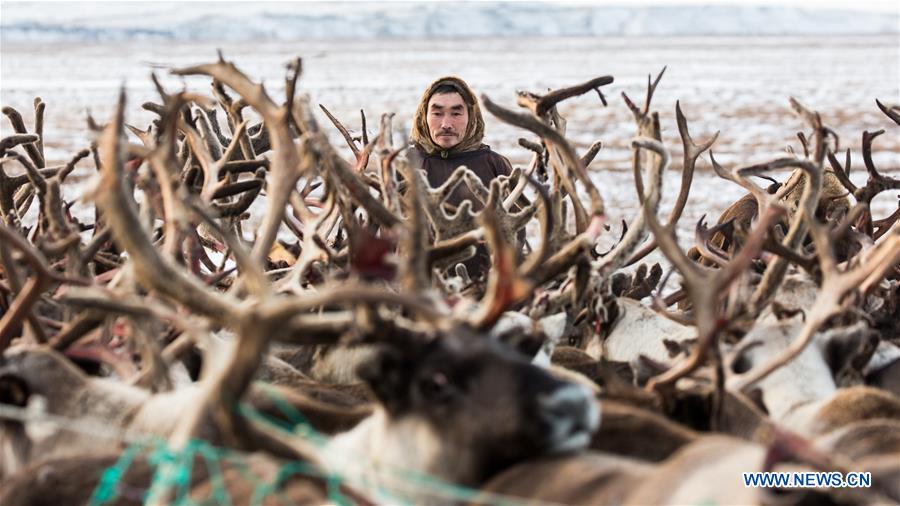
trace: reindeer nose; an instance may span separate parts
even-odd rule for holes
[[[547,435],[548,449],[553,453],[563,453],[584,449],[589,443],[593,434],[599,426],[600,418],[600,411],[591,391],[582,385],[568,384],[538,397],[539,416],[549,431]]]

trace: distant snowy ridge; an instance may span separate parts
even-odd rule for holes
[[[809,9],[774,6],[666,6],[628,7],[527,3],[339,3],[321,4],[299,3],[93,3],[36,3],[3,4],[0,22],[0,40],[5,42],[54,41],[192,40],[260,40],[410,38],[560,36],[604,36],[886,34],[900,33],[900,12],[869,12]]]

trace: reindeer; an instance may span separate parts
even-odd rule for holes
[[[286,202],[297,197],[289,191],[272,192],[261,234],[252,252],[218,225],[204,206],[224,192],[215,184],[238,148],[246,149],[245,128],[236,128],[227,149],[218,150],[201,114],[193,125],[179,113],[187,102],[202,100],[187,93],[170,96],[160,89],[164,102],[158,130],[145,132],[142,149],[124,143],[124,93],[110,123],[104,127],[97,148],[100,172],[96,201],[113,238],[127,255],[133,281],[157,295],[160,302],[143,308],[128,296],[114,302],[111,292],[90,288],[65,294],[67,302],[85,307],[104,307],[133,317],[158,317],[186,334],[204,334],[197,326],[198,317],[234,332],[226,341],[190,336],[204,352],[203,371],[198,384],[155,393],[121,384],[123,401],[105,391],[110,380],[88,379],[70,364],[55,368],[69,376],[47,384],[20,368],[18,363],[44,359],[43,368],[66,361],[48,349],[6,350],[10,383],[25,383],[30,394],[46,396],[55,415],[94,418],[129,431],[164,434],[176,449],[195,437],[241,450],[262,448],[278,456],[300,457],[327,462],[341,448],[353,449],[364,439],[375,445],[377,453],[358,447],[367,461],[382,459],[387,451],[399,457],[409,429],[432,438],[420,457],[404,462],[414,472],[428,472],[452,481],[475,484],[493,472],[530,455],[575,451],[588,444],[599,420],[594,396],[584,387],[561,381],[493,342],[462,334],[490,329],[507,307],[526,294],[523,290],[511,299],[502,283],[510,274],[509,267],[500,266],[488,281],[485,299],[450,316],[442,306],[368,285],[316,286],[316,294],[294,284],[281,296],[265,278],[257,263],[265,259]],[[333,343],[347,332],[389,348],[360,370],[382,405],[352,431],[335,439],[332,450],[321,456],[311,454],[301,442],[236,415],[239,398],[252,396],[252,379],[271,341],[308,344]],[[308,134],[317,130],[293,103],[280,108],[232,66],[223,62],[178,72],[207,73],[239,92],[263,116],[273,154],[267,169],[282,189],[294,187],[296,166],[318,171],[319,164],[337,166],[339,176],[356,182],[359,177],[345,169],[321,136],[300,136],[307,150],[295,151],[292,128]],[[242,272],[227,294],[218,292],[198,280],[195,262],[206,263],[201,253],[178,251],[178,237],[195,237],[189,226],[190,218],[204,223],[215,240],[228,245]],[[128,150],[139,154],[153,172],[158,188],[142,183],[165,218],[166,235],[161,248],[152,246],[123,175]],[[201,170],[193,179],[199,188],[200,201],[192,200],[174,178],[179,152],[188,145]],[[483,223],[496,263],[508,260],[507,227],[491,213],[495,206],[489,200]],[[350,192],[383,227],[397,226],[402,220],[378,202]],[[17,250],[31,260],[44,285],[61,281],[29,244],[15,243]],[[400,282],[414,292],[425,292],[428,275],[413,259]],[[186,345],[176,340],[165,350],[145,348],[161,367]],[[424,329],[440,329],[440,337],[406,341],[402,347],[388,342],[398,335],[421,335]],[[411,171],[406,170],[406,205],[414,207],[421,195]],[[495,405],[484,413],[494,430],[483,435],[485,423],[466,423],[472,409]],[[404,249],[428,251],[415,243],[423,237],[415,230],[404,232]],[[303,227],[304,241],[327,253],[330,247],[315,239],[313,227]],[[395,374],[418,378],[407,393],[403,382],[382,383]],[[42,452],[46,457],[84,451],[60,440],[58,453]],[[298,281],[308,280],[312,263],[296,264]],[[197,315],[187,319],[172,311],[173,302]],[[104,400],[79,409],[78,400],[96,395]],[[309,225],[315,221],[295,199],[298,215]],[[166,498],[166,490],[151,490],[147,500]],[[432,436],[452,429],[458,431],[449,441]],[[344,198],[332,197],[342,211],[351,206]],[[22,300],[15,307],[27,311],[34,302]],[[55,383],[71,384],[71,390],[54,390]],[[395,312],[397,306],[412,316],[411,321]],[[535,261],[522,275],[528,275],[540,265]],[[330,319],[313,312],[326,307]],[[77,339],[67,336],[59,349]],[[299,410],[315,417],[316,408]],[[344,410],[345,421],[358,415]],[[301,376],[289,380],[296,385],[305,379]],[[441,465],[459,459],[458,467]],[[329,309],[348,305],[349,312]],[[281,363],[268,362],[283,372]],[[448,322],[465,322],[458,328]],[[252,305],[238,302],[248,297]]]
[[[346,475],[344,490],[359,502],[404,498],[421,503],[448,500],[413,484],[409,474],[546,500],[618,502],[702,501],[709,497],[770,501],[772,496],[725,486],[711,493],[707,486],[739,472],[798,465],[804,469],[843,470],[871,462],[886,485],[894,469],[872,441],[893,441],[895,397],[860,385],[866,375],[890,374],[890,348],[875,342],[874,332],[889,332],[896,310],[897,218],[873,222],[864,209],[876,191],[896,186],[867,163],[872,183],[853,193],[858,202],[831,231],[817,224],[829,132],[817,116],[795,101],[791,104],[815,131],[803,158],[793,157],[727,170],[713,161],[714,171],[750,190],[759,214],[735,250],[722,250],[709,238],[719,230],[697,225],[698,248],[717,268],[699,267],[680,249],[672,233],[688,197],[695,162],[716,140],[694,143],[679,102],[675,111],[684,149],[682,188],[665,225],[658,218],[662,174],[670,160],[649,102],[663,73],[650,83],[643,109],[624,96],[638,126],[631,157],[640,209],[618,243],[606,253],[595,251],[607,218],[602,196],[585,169],[601,147],[598,142],[580,156],[567,139],[557,103],[596,89],[613,82],[609,75],[544,94],[518,93],[521,114],[482,97],[486,111],[541,138],[530,166],[486,187],[461,168],[441,188],[429,188],[413,158],[391,144],[390,116],[383,117],[377,137],[357,139],[326,110],[354,156],[350,163],[328,142],[311,112],[309,99],[296,93],[301,61],[290,63],[281,104],[221,56],[218,62],[172,71],[212,77],[215,100],[188,91],[170,94],[156,81],[162,104],[144,104],[160,116],[148,130],[130,129],[142,144],[127,142],[124,93],[109,123],[88,125],[98,140],[66,167],[47,168],[43,157],[40,125],[32,135],[12,116],[17,135],[3,140],[4,162],[23,165],[25,177],[0,175],[2,295],[0,400],[22,407],[45,398],[49,415],[100,420],[123,431],[161,434],[176,453],[199,438],[241,453],[267,477],[287,458]],[[41,440],[38,422],[3,422],[4,449],[16,456],[3,472],[25,469],[9,481],[20,491],[45,471],[83,464],[97,470],[114,457],[89,452],[93,439],[64,430]],[[92,152],[97,170],[95,235],[87,244],[57,191],[76,163]],[[305,416],[314,428],[335,436],[323,447],[241,412],[247,406],[284,421],[272,391]],[[622,272],[658,246],[682,279],[683,290],[662,297],[662,268]],[[490,252],[492,267],[486,279],[471,278],[456,264],[482,242]],[[787,167],[799,169],[781,194],[770,195],[747,179]],[[322,501],[322,480],[298,478],[281,485],[299,500]],[[101,361],[117,378],[91,378],[59,353]],[[540,239],[523,257],[512,244],[534,215],[539,221]],[[168,502],[175,496],[165,482],[142,478],[150,487],[144,501]],[[254,497],[236,468],[226,468],[226,487],[241,498]],[[476,200],[449,210],[443,200],[461,183]],[[262,217],[252,246],[243,232],[262,197]],[[833,257],[830,245],[850,236],[858,245]],[[171,373],[177,360],[188,362],[192,383]],[[33,200],[41,204],[36,225],[21,222]],[[215,485],[200,477],[190,486],[197,498]],[[253,107],[262,122],[250,126],[243,118],[243,108]],[[22,365],[30,362],[57,371],[46,378]],[[531,354],[519,356],[499,341],[508,341]],[[156,471],[163,477],[177,470],[166,461]],[[228,125],[218,123],[215,103],[225,111]],[[598,431],[599,398],[607,423]],[[688,302],[681,312],[668,309],[678,299]],[[838,495],[841,500],[869,500],[872,496]],[[853,313],[872,308],[871,322]],[[43,105],[36,104],[36,123],[42,124]],[[37,456],[56,459],[26,467]],[[600,454],[569,455],[589,447]],[[814,443],[783,432],[786,426]],[[591,472],[572,478],[577,465]],[[846,405],[860,412],[843,417]]]

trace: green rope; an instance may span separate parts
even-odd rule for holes
[[[406,480],[416,488],[441,496],[463,501],[500,506],[518,506],[528,504],[534,504],[516,498],[487,493],[480,490],[446,481],[431,475],[395,466],[387,471]],[[329,439],[313,427],[305,416],[297,410],[275,391],[265,387],[263,390],[278,408],[294,426],[288,426],[284,421],[265,415],[248,404],[240,404],[239,411],[248,418],[265,422],[282,430],[303,437],[321,447],[325,445]],[[282,467],[278,476],[267,488],[277,489],[283,479],[293,474],[302,474],[321,478],[325,480],[330,501],[340,505],[352,504],[339,490],[343,478],[335,473],[328,473],[302,462],[291,462]],[[414,503],[385,489],[382,485],[377,484],[381,494],[395,504],[410,505]],[[258,489],[255,493],[263,494]],[[266,497],[264,493],[259,499]]]
[[[173,488],[177,490],[175,504],[182,504],[187,501],[187,495],[189,488],[193,459],[196,449],[197,441],[191,440],[181,451],[172,451],[164,441],[158,441],[155,449],[148,457],[148,463],[155,468],[150,490],[159,487],[166,490]]]
[[[193,463],[199,456],[208,468],[211,485],[210,496],[200,501],[204,503],[212,501],[221,505],[231,504],[231,497],[226,487],[221,465],[227,460],[253,488],[251,504],[262,504],[267,497],[281,494],[280,490],[292,476],[306,476],[324,480],[328,500],[339,506],[348,506],[354,503],[340,490],[345,478],[339,474],[318,468],[306,462],[294,461],[280,466],[276,475],[271,481],[257,479],[246,464],[246,455],[224,448],[218,448],[203,440],[193,438],[182,449],[174,450],[162,439],[156,437],[134,443],[127,447],[115,464],[105,470],[89,502],[90,506],[100,506],[115,500],[120,494],[119,486],[127,471],[141,452],[151,450],[146,458],[154,472],[150,489],[176,490],[173,505],[195,504],[189,497]],[[513,498],[492,494],[446,481],[434,476],[396,466],[378,466],[385,472],[402,480],[413,488],[438,496],[461,501],[502,506],[517,506],[531,503]],[[321,448],[327,444],[329,438],[316,430],[305,416],[274,390],[263,388],[266,393],[287,421],[263,413],[243,402],[238,407],[239,413],[249,419],[265,423],[287,433],[306,439]],[[378,492],[395,504],[413,504],[401,493],[388,490],[376,480]]]
[[[289,420],[292,425],[287,425],[282,421],[263,414],[250,405],[243,403],[239,405],[239,412],[247,418],[267,423],[289,433],[301,436],[321,447],[328,443],[328,438],[316,430],[304,416],[275,392],[264,389],[276,405]],[[319,478],[325,480],[327,497],[331,502],[341,506],[354,504],[339,490],[344,478],[335,473],[327,473],[306,463],[294,461],[287,464],[281,468],[275,480],[266,489],[271,488],[274,492],[280,485],[282,480],[294,474],[301,474]],[[254,497],[261,492],[258,490],[254,490]],[[272,493],[267,491],[262,497],[268,496]],[[285,473],[285,468],[288,468],[289,472]],[[253,501],[254,505],[259,501]]]
[[[117,498],[119,494],[118,486],[130,466],[135,458],[148,444],[140,441],[129,446],[122,454],[115,464],[107,468],[102,474],[97,487],[95,488],[89,501],[89,506],[99,506]]]
[[[329,438],[316,430],[308,419],[298,410],[284,399],[278,392],[273,389],[263,387],[263,392],[272,400],[275,405],[285,416],[292,424],[289,431],[294,433],[314,443],[318,446],[323,446],[328,443]]]
[[[232,504],[226,487],[224,481],[219,464],[219,459],[218,454],[225,452],[222,450],[218,450],[208,444],[204,444],[199,448],[199,452],[206,462],[208,469],[210,469],[210,475],[213,486],[213,496],[218,504],[227,505]]]

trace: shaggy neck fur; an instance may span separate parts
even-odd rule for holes
[[[429,477],[451,482],[473,485],[475,481],[473,455],[459,445],[448,444],[427,423],[415,416],[407,416],[393,421],[381,407],[352,430],[334,437],[322,451],[322,460],[331,471],[337,473],[378,503],[395,503],[399,500],[416,504],[450,504],[455,501],[434,494],[435,486],[428,486]]]

